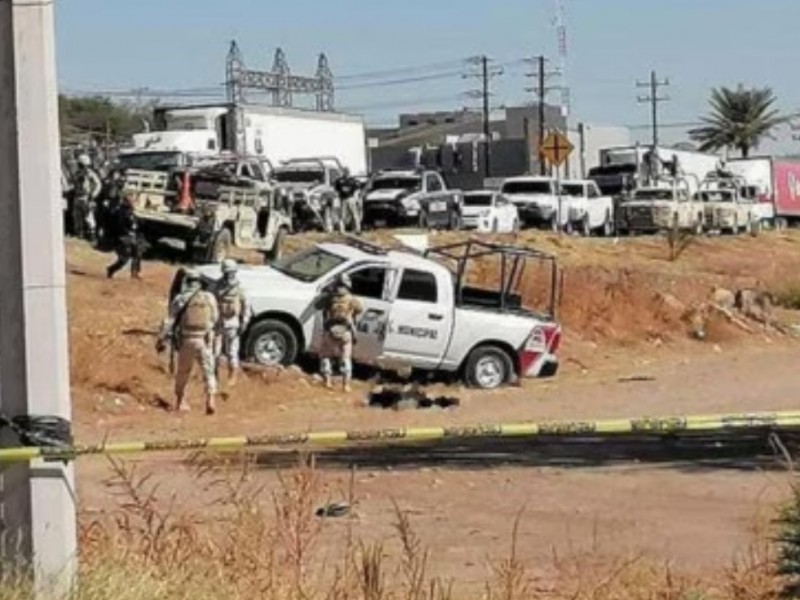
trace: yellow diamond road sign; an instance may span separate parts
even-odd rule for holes
[[[548,162],[552,167],[560,167],[568,158],[574,149],[573,145],[565,135],[557,131],[552,131],[547,136],[543,142],[540,150],[541,154]]]

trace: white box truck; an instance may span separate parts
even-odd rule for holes
[[[361,117],[337,113],[252,105],[210,104],[197,106],[162,107],[154,111],[156,131],[134,136],[134,151],[178,151],[196,155],[228,152],[267,159],[276,166],[284,161],[311,156],[333,156],[354,175],[367,174],[367,151],[364,121]]]

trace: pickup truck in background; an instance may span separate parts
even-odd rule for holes
[[[242,266],[238,277],[255,313],[243,338],[243,357],[262,365],[291,364],[303,353],[319,354],[323,332],[320,312],[314,307],[339,276],[346,273],[352,281],[354,295],[361,301],[364,311],[355,326],[354,362],[379,367],[387,365],[410,367],[417,370],[458,374],[471,386],[491,390],[521,378],[553,376],[557,371],[561,329],[554,316],[559,278],[556,258],[527,248],[494,245],[473,241],[430,249],[423,255],[409,251],[391,251],[352,239],[345,243],[322,243],[302,253],[284,258],[267,267]],[[503,280],[489,287],[467,284],[466,280],[472,261],[485,260],[492,254],[505,264]],[[529,269],[535,269],[549,289],[549,294],[537,294],[546,304],[537,310],[527,307],[519,286],[530,279]],[[200,268],[201,275],[210,286],[222,276],[218,264]],[[172,285],[172,295],[181,291],[183,271],[179,270]]]
[[[504,181],[499,192],[512,201],[518,210],[520,220],[523,225],[529,227],[543,227],[553,230],[563,229],[568,223],[568,213],[563,203],[559,206],[558,190],[555,178],[534,176],[513,177]]]
[[[689,230],[699,234],[703,232],[704,212],[703,203],[691,195],[689,186],[680,181],[666,182],[661,186],[640,188],[634,191],[630,199],[622,202],[617,211],[617,230],[620,234],[655,233],[672,229]]]
[[[461,190],[448,190],[444,180],[438,172],[427,170],[389,170],[377,172],[369,181],[363,194],[363,223],[367,227],[416,225],[424,229],[435,228],[460,229],[462,216],[463,196]]]
[[[273,169],[272,178],[281,202],[289,206],[293,222],[294,230],[299,232],[318,229],[331,233],[334,229],[341,212],[341,203],[334,187],[337,180],[343,176],[344,168],[335,157],[316,157],[314,158],[288,160]]]
[[[738,177],[721,177],[711,174],[701,185],[694,198],[703,203],[704,213],[704,230],[709,231],[714,231],[736,235],[742,232],[753,234],[759,231],[761,220],[756,211],[757,204],[750,199],[743,196],[742,192],[747,189],[746,181]]]
[[[610,196],[602,195],[596,183],[591,180],[566,180],[561,183],[562,209],[566,211],[568,216],[568,229],[578,232],[582,235],[587,236],[598,233],[604,236],[611,236],[614,232],[614,199]]]

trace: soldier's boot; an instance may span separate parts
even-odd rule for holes
[[[206,397],[206,414],[210,416],[216,414],[216,399],[214,394],[208,394]]]
[[[343,391],[348,393],[351,392],[351,377],[348,375],[344,375],[343,378]]]
[[[228,374],[228,385],[231,387],[235,387],[237,383],[238,379],[239,368],[233,367],[229,367]]]
[[[332,375],[328,374],[324,374],[324,384],[327,389],[331,389],[333,388]]]
[[[178,396],[176,400],[176,411],[185,413],[190,411],[190,407],[188,403],[183,396]]]

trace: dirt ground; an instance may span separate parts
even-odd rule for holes
[[[111,259],[78,242],[68,243],[69,300],[74,419],[80,442],[264,433],[286,431],[521,421],[535,419],[584,418],[796,409],[798,343],[793,337],[764,332],[746,333],[726,322],[712,322],[706,342],[693,341],[672,298],[689,307],[705,299],[714,285],[778,289],[800,278],[800,234],[772,233],[753,238],[705,238],[695,241],[678,260],[670,263],[664,239],[586,240],[525,232],[516,240],[557,254],[565,271],[560,317],[565,333],[560,374],[550,381],[525,381],[520,386],[486,394],[454,387],[445,390],[463,400],[460,408],[444,411],[385,411],[363,407],[370,383],[361,381],[349,395],[323,391],[310,376],[292,368],[272,375],[250,375],[226,393],[218,416],[208,419],[198,410],[182,417],[166,410],[172,400],[166,363],[152,350],[174,267],[162,262],[146,262],[142,282],[104,279],[104,267]],[[437,569],[467,585],[486,579],[487,559],[507,553],[514,516],[525,507],[519,552],[534,564],[546,564],[553,553],[583,550],[614,555],[641,551],[693,573],[723,568],[748,545],[754,524],[772,516],[775,506],[788,492],[788,476],[769,464],[737,460],[664,462],[623,450],[623,460],[611,460],[604,449],[582,447],[546,452],[530,443],[448,449],[426,448],[385,454],[383,462],[370,456],[324,455],[319,458],[331,499],[346,499],[351,464],[357,464],[355,533],[371,540],[391,537],[394,501],[412,513],[412,521],[439,559]],[[88,459],[77,464],[80,505],[85,520],[113,508],[105,483],[109,469],[102,459]],[[190,507],[201,509],[204,502],[189,469],[158,456],[141,464]],[[344,523],[332,519],[324,534],[323,552],[334,552]],[[272,456],[265,455],[257,477],[267,491],[276,484]],[[786,325],[800,324],[800,313],[782,312],[779,316]],[[199,384],[194,382],[196,405],[200,409]],[[648,379],[637,383],[623,381],[632,376]],[[455,234],[441,234],[440,239],[449,242]]]

